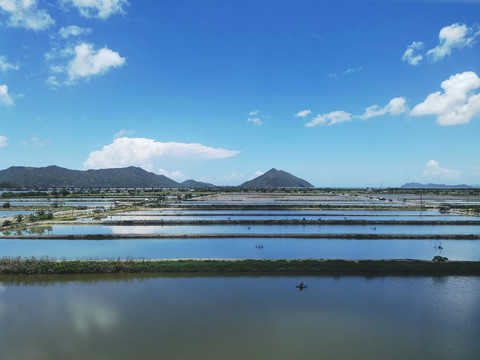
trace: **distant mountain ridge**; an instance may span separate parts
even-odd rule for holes
[[[81,170],[72,170],[56,166],[38,167],[26,167],[16,166],[0,171],[0,183],[9,183],[15,187],[26,188],[78,187],[181,187],[183,186],[179,183],[163,175],[158,175],[144,170],[138,167],[132,167],[79,171]]]
[[[289,173],[284,171],[273,168],[272,169],[260,176],[244,183],[239,187],[258,188],[313,188],[313,185],[308,182]]]
[[[452,185],[438,184],[429,183],[427,184],[415,183],[417,182],[410,182],[412,183],[407,183],[401,186],[401,188],[451,188],[469,188],[473,187],[465,184]]]
[[[191,188],[208,188],[215,187],[217,186],[209,183],[201,182],[199,182],[191,179],[189,180],[184,181],[178,185],[182,186],[180,187]]]

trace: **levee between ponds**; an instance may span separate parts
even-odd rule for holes
[[[280,238],[307,239],[343,239],[388,240],[463,240],[480,240],[480,234],[425,234],[421,235],[417,234],[360,234],[356,233],[348,234],[297,234],[299,233],[291,234],[286,233],[276,234],[247,234],[243,233],[237,234],[226,234],[222,233],[206,234],[200,234],[85,234],[55,235],[51,234],[47,235],[32,235],[2,236],[0,239],[13,239],[44,240],[48,239],[53,240],[96,240],[145,239],[203,239],[254,238],[271,239]]]

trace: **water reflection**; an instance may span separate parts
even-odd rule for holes
[[[303,276],[310,286],[302,293],[294,289],[298,276],[134,276],[110,275],[97,278],[88,276],[82,278],[56,277],[38,282],[0,278],[2,287],[0,299],[0,359],[65,359],[74,357],[80,359],[233,359],[309,359],[321,356],[330,359],[414,359],[474,359],[480,349],[478,341],[480,310],[479,302],[471,300],[480,298],[480,277],[445,277],[440,281],[427,277],[387,277],[383,278]]]
[[[250,234],[313,234],[317,233],[322,234],[480,234],[480,225],[247,225],[169,225],[114,225],[110,226],[102,225],[78,225],[56,225],[52,226],[52,233],[56,235],[83,234]]]
[[[124,258],[167,259],[190,258],[212,258],[241,259],[245,258],[260,259],[290,259],[313,258],[338,259],[415,259],[432,260],[435,255],[445,256],[452,260],[467,260],[480,261],[480,241],[464,240],[442,240],[441,242],[433,240],[358,240],[332,239],[302,239],[282,238],[278,239],[268,238],[263,239],[253,238],[227,238],[225,239],[145,239],[109,240],[0,240],[0,256],[17,257],[46,257],[74,259],[87,259],[91,258],[106,259]],[[442,250],[437,246],[441,244]]]

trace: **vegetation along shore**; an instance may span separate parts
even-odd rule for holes
[[[313,259],[291,260],[286,259],[276,260],[255,260],[251,259],[241,260],[192,259],[176,260],[135,260],[131,259],[101,260],[59,260],[47,258],[38,259],[34,258],[1,258],[0,263],[0,274],[72,274],[117,273],[229,273],[237,272],[248,273],[290,273],[347,275],[351,274],[384,276],[395,275],[426,275],[435,276],[458,275],[480,275],[480,261],[448,261],[443,258],[437,261],[412,260],[408,259],[392,260],[333,260]]]

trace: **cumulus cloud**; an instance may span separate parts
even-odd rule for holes
[[[441,29],[439,35],[439,45],[427,52],[427,56],[434,62],[439,60],[451,54],[452,49],[456,48],[460,49],[464,47],[472,45],[476,37],[480,35],[480,31],[475,31],[471,28],[469,28],[464,24],[455,23],[449,26],[447,26]]]
[[[461,175],[460,171],[443,168],[439,166],[438,162],[432,159],[426,163],[427,167],[423,172],[422,175],[426,177],[439,177],[453,179],[453,178],[457,178]]]
[[[83,165],[85,169],[93,169],[119,167],[134,166],[138,166],[150,171],[153,169],[153,160],[164,157],[177,158],[200,159],[208,160],[228,158],[236,155],[240,152],[219,148],[215,148],[195,143],[159,142],[152,139],[142,138],[133,138],[124,137],[115,139],[112,144],[106,145],[101,150],[93,151]]]
[[[311,115],[311,110],[304,110],[300,111],[293,116],[298,117],[304,118],[308,116],[310,113]]]
[[[21,27],[35,31],[47,29],[49,27],[54,24],[54,21],[46,11],[37,7],[37,0],[0,0],[0,6],[1,12],[5,13],[8,17],[7,26],[14,27]]]
[[[125,62],[125,58],[123,58],[117,53],[105,47],[99,50],[94,50],[91,44],[83,43],[75,47],[75,56],[68,65],[68,72],[70,81],[74,81],[80,78],[88,78],[94,75],[102,74],[106,73],[109,69],[122,66]]]
[[[69,26],[60,28],[59,32],[58,32],[60,37],[64,39],[71,37],[86,35],[90,34],[92,30],[89,28],[84,28],[74,25]]]
[[[255,116],[259,114],[259,110],[253,110],[255,111],[250,111],[249,116]]]
[[[8,146],[7,145],[7,138],[4,136],[0,135],[0,148]]]
[[[260,171],[256,171],[254,174],[255,178],[256,177],[260,176],[264,174],[264,172],[263,172],[259,170]]]
[[[68,4],[78,9],[81,16],[89,18],[99,18],[104,20],[112,15],[117,14],[123,14],[124,12],[123,6],[129,5],[127,0],[60,0],[64,4]]]
[[[325,114],[320,114],[316,116],[313,120],[305,124],[305,126],[310,127],[312,127],[318,125],[327,125],[329,126],[352,120],[351,119],[351,114],[347,112],[343,111],[335,111]]]
[[[419,41],[420,42],[412,42],[412,44],[408,45],[402,57],[402,60],[409,63],[411,65],[415,66],[419,64],[423,59],[423,55],[418,53],[423,47],[423,42]]]
[[[263,123],[260,118],[248,118],[247,121],[259,126],[260,125],[264,124]]]
[[[169,172],[161,168],[160,168],[158,172],[159,174],[175,180],[178,181],[186,180],[188,177],[183,174],[178,170],[171,172]]]
[[[5,73],[11,70],[18,70],[20,66],[12,64],[8,62],[6,57],[2,56],[0,56],[0,71],[4,73]]]
[[[365,113],[358,117],[364,119],[368,119],[372,117],[386,115],[384,114],[397,115],[405,112],[408,110],[406,104],[406,99],[402,97],[398,97],[392,99],[387,105],[381,108],[377,105],[373,105],[365,109]]]
[[[4,84],[5,85],[0,85],[0,104],[6,105],[9,106],[14,105],[14,102],[10,95],[8,93],[8,86]]]
[[[46,60],[54,63],[50,68],[50,75],[46,82],[50,85],[56,86],[63,85],[71,85],[75,84],[81,79],[89,80],[91,77],[103,75],[113,68],[122,67],[125,63],[125,59],[120,56],[118,52],[115,52],[105,47],[99,50],[95,50],[92,44],[82,43],[74,47],[69,47],[60,50],[54,49],[49,53],[46,54]]]
[[[437,123],[441,125],[455,125],[467,123],[475,116],[480,114],[480,93],[474,94],[473,90],[480,88],[480,78],[473,72],[466,72],[454,75],[441,83],[442,92],[438,91],[428,95],[425,101],[415,106],[409,114],[413,116],[437,115]]]

